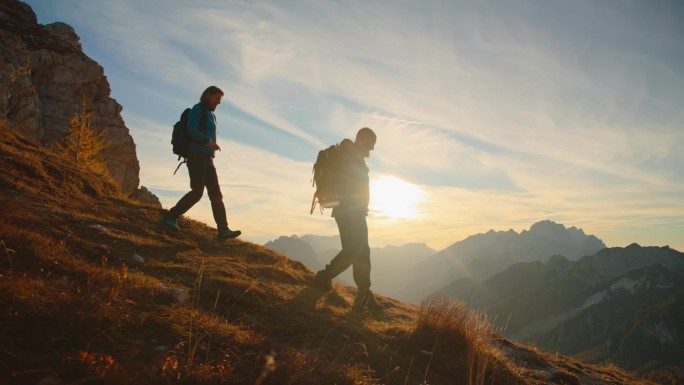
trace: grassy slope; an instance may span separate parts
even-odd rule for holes
[[[380,296],[380,300],[387,308],[384,317],[348,313],[355,289],[338,285],[332,293],[322,293],[306,285],[313,274],[301,264],[255,244],[236,240],[220,243],[213,239],[214,231],[202,223],[181,219],[182,233],[170,235],[157,225],[162,210],[123,199],[115,186],[54,156],[50,151],[0,125],[0,310],[0,384],[97,384],[420,384],[461,384],[474,383],[517,384],[646,384],[614,368],[587,366],[564,357],[550,356],[502,339],[481,319],[458,304],[438,302],[421,309]],[[187,293],[187,301],[179,302],[169,289]],[[134,260],[135,253],[145,260],[143,264]]]

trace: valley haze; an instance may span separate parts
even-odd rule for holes
[[[204,87],[215,84],[227,93],[217,111],[221,151],[216,159],[231,225],[242,230],[244,239],[260,243],[291,234],[336,234],[335,222],[326,214],[309,216],[311,167],[317,151],[369,125],[378,133],[378,144],[368,161],[373,182],[391,176],[419,190],[411,217],[396,217],[382,209],[387,197],[374,195],[369,223],[371,245],[378,247],[389,244],[422,243],[439,250],[472,234],[512,229],[519,232],[538,221],[547,219],[580,227],[604,240],[608,246],[655,245],[684,250],[684,114],[680,111],[684,93],[683,3],[675,1],[578,2],[498,1],[488,3],[427,1],[419,3],[383,1],[369,3],[292,1],[236,2],[143,2],[131,0],[104,2],[27,0],[41,23],[66,22],[79,33],[84,52],[105,68],[112,95],[123,107],[122,116],[136,143],[141,183],[158,196],[166,209],[188,190],[186,169],[172,176],[176,163],[169,144],[171,128],[184,108],[196,103]],[[192,218],[213,224],[207,199],[188,213]]]

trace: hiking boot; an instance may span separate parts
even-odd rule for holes
[[[360,312],[365,309],[374,312],[384,312],[384,308],[377,300],[373,293],[369,290],[367,291],[360,291],[357,295],[355,299],[352,307],[352,311]]]
[[[331,291],[333,290],[332,279],[328,278],[325,274],[324,270],[322,270],[317,272],[313,278],[312,282],[313,286],[314,286],[327,292]]]
[[[176,219],[171,218],[167,216],[163,216],[161,220],[161,224],[166,228],[170,230],[177,231],[181,230],[180,229],[177,223]]]
[[[241,231],[239,230],[235,230],[225,229],[227,230],[220,231],[217,236],[217,238],[219,241],[232,239],[236,238],[241,235]]]

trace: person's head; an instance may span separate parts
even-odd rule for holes
[[[369,157],[371,149],[373,150],[377,139],[376,135],[371,129],[367,127],[363,127],[357,132],[355,142],[364,153],[365,157]]]
[[[200,102],[204,104],[210,111],[214,111],[221,101],[222,96],[224,95],[223,91],[219,88],[215,86],[210,86],[203,92],[200,98]]]

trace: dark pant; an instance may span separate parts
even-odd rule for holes
[[[347,215],[341,216],[337,215],[335,219],[339,230],[342,247],[342,249],[331,261],[325,268],[325,275],[332,279],[347,269],[351,265],[353,268],[353,278],[360,292],[370,290],[371,283],[370,274],[371,269],[370,254],[370,250],[368,242],[368,229],[365,215]]]
[[[228,228],[225,206],[222,199],[222,195],[219,184],[216,170],[211,156],[197,153],[190,153],[187,162],[187,166],[190,178],[190,183],[191,191],[184,195],[177,203],[174,207],[169,210],[169,216],[174,219],[184,214],[200,200],[206,187],[209,198],[211,202],[212,213],[219,232]]]

